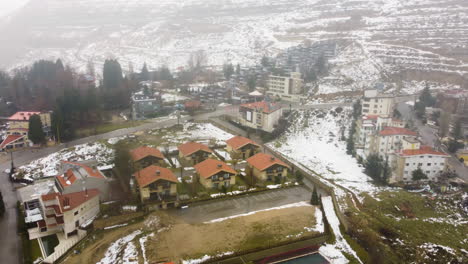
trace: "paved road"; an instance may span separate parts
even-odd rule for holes
[[[309,201],[311,194],[309,190],[301,186],[282,189],[274,190],[257,194],[250,194],[226,200],[215,201],[204,203],[197,205],[191,205],[186,209],[169,211],[170,213],[179,217],[188,223],[194,224],[209,221],[215,219],[241,214],[284,205],[304,201]]]
[[[432,128],[426,125],[422,124],[422,122],[416,118],[412,109],[410,106],[404,103],[400,103],[396,106],[402,115],[406,120],[413,119],[416,126],[418,130],[423,144],[434,147],[436,149],[441,149],[445,152],[448,153],[447,149],[440,144],[439,138],[437,134],[437,129]],[[458,176],[468,182],[468,168],[463,165],[456,157],[452,155],[448,160],[449,167],[457,172]]]

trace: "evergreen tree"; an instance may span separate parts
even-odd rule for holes
[[[453,130],[453,136],[455,140],[459,140],[463,138],[464,137],[463,134],[461,121],[462,120],[458,119],[455,124],[455,126]]]
[[[240,75],[241,69],[240,64],[237,64],[236,69],[236,74],[239,75]]]
[[[423,180],[428,178],[426,174],[424,173],[420,167],[419,168],[413,171],[412,174],[412,180],[414,181],[418,181]]]
[[[0,217],[2,217],[4,215],[5,211],[5,205],[3,199],[2,193],[0,191]]]
[[[148,70],[147,67],[146,63],[144,63],[143,67],[140,74],[140,79],[143,81],[149,81],[150,79],[150,75]]]
[[[247,80],[247,84],[249,89],[249,91],[254,91],[256,87],[256,76],[254,75],[250,75]]]
[[[388,161],[384,161],[379,155],[375,154],[372,154],[367,157],[366,163],[365,161],[364,165],[365,170],[363,171],[377,183],[382,184],[386,184],[391,172],[390,166],[388,165]]]
[[[430,92],[429,86],[430,85],[426,84],[425,88],[424,88],[419,97],[419,101],[424,104],[425,107],[430,107],[434,106],[436,101],[434,97],[432,96]]]
[[[360,100],[356,101],[353,105],[353,117],[354,119],[358,119],[360,117],[362,109],[362,105]]]
[[[132,172],[131,158],[130,153],[128,147],[124,142],[120,141],[115,146],[115,157],[114,159],[115,167],[118,173],[120,180],[129,189],[130,179]]]
[[[261,64],[263,67],[267,67],[269,65],[269,61],[268,57],[264,55],[261,60]]]
[[[234,72],[234,68],[232,64],[233,63],[228,63],[230,64],[224,64],[223,67],[223,72],[226,79],[229,80],[230,78]]]
[[[29,122],[28,138],[35,144],[41,144],[45,143],[45,135],[43,130],[43,126],[41,121],[40,116],[35,114],[30,117]]]
[[[311,198],[311,202],[309,202],[313,205],[319,205],[320,203],[319,198],[318,196],[316,187],[314,186]]]
[[[122,87],[123,80],[123,76],[121,67],[118,61],[113,59],[107,59],[104,64],[103,69],[103,86],[105,90],[114,90],[118,89]]]

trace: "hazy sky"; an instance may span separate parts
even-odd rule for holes
[[[33,0],[0,0],[0,17],[2,17],[6,16],[10,14],[30,1],[35,1]]]

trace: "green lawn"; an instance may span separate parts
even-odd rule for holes
[[[84,128],[76,130],[76,136],[80,138],[98,134],[101,134],[120,129],[124,128],[128,128],[138,126],[143,124],[147,122],[144,121],[122,121],[124,122],[112,123],[106,123],[100,124],[95,127]]]
[[[34,261],[39,258],[43,258],[42,252],[41,252],[38,240],[36,239],[30,241],[30,253],[32,261]]]

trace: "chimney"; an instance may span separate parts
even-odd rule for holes
[[[222,168],[222,164],[217,164],[217,168]]]
[[[273,161],[271,162],[275,161],[275,158],[274,157],[270,157],[270,161]]]
[[[160,174],[160,170],[157,170],[156,173],[157,176],[160,176],[161,172]]]
[[[86,187],[85,190],[85,197],[88,198],[88,192]]]

